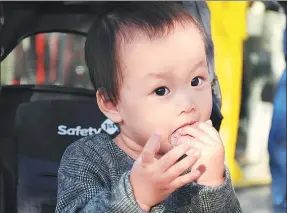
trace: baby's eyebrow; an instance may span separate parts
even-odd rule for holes
[[[146,76],[146,78],[155,78],[159,79],[166,78],[170,78],[172,76],[172,72],[169,70],[165,71],[158,72],[148,73]]]
[[[205,59],[203,59],[199,60],[196,64],[195,62],[191,67],[191,71],[195,71],[197,69],[201,67],[206,67],[207,65],[207,63]]]
[[[156,79],[170,78],[174,75],[173,74],[171,69],[167,69],[162,71],[156,72],[151,72],[146,75],[145,78],[158,78]],[[191,69],[190,69],[192,72],[196,70],[201,67],[206,67],[207,65],[207,63],[205,59],[201,59],[203,60],[200,60],[196,63],[192,65],[191,64]]]

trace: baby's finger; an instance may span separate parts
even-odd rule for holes
[[[219,134],[214,127],[209,124],[206,122],[201,122],[200,124],[199,122],[198,128],[205,132],[206,133],[212,138],[213,138],[213,139],[218,141],[219,138],[220,140]]]
[[[142,166],[144,167],[152,163],[153,163],[155,155],[159,150],[160,146],[160,135],[157,133],[152,136],[151,137],[147,142],[144,147],[140,156],[139,160]]]
[[[189,142],[188,141],[188,139],[192,136],[186,135],[184,136],[179,136],[175,144],[173,145],[176,146],[181,145],[181,144]]]
[[[206,143],[214,143],[213,139],[206,133],[200,129],[192,126],[187,126],[183,128],[179,131],[179,134],[184,135],[182,136],[187,135],[188,135],[193,137],[199,140],[200,141],[202,141]]]
[[[213,124],[211,120],[209,120],[205,122],[207,123],[207,124],[211,126],[213,126]]]
[[[158,168],[163,171],[165,171],[177,162],[179,159],[181,157],[191,148],[189,144],[188,143],[184,143],[180,145],[175,147],[168,152],[160,158],[157,162],[157,168]]]
[[[178,177],[171,182],[169,186],[170,186],[170,188],[174,191],[179,188],[194,181],[199,178],[201,174],[200,171],[196,170],[192,170],[192,171],[188,173]]]
[[[193,139],[189,139],[188,143],[189,143],[192,148],[192,149],[188,151],[187,153],[186,151],[186,155],[193,155],[193,151],[190,151],[193,150],[197,150],[202,153],[203,152],[209,149],[210,148],[210,144],[205,143],[194,138]]]
[[[197,150],[190,150],[187,152],[191,153],[177,163],[170,167],[165,173],[163,177],[166,180],[169,182],[173,181],[174,179],[183,174],[186,170],[190,168],[195,164],[198,159],[200,155],[200,152]]]

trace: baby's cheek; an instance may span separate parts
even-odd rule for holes
[[[173,148],[170,142],[168,141],[170,140],[168,136],[164,136],[163,132],[161,136],[160,152],[161,154],[165,154],[171,150]]]

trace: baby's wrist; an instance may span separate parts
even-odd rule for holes
[[[214,180],[198,181],[196,181],[197,184],[207,186],[213,187],[217,187],[223,185],[225,181],[225,177],[222,177],[222,178]]]
[[[209,176],[203,176],[199,178],[196,182],[197,184],[202,185],[214,187],[217,187],[223,185],[225,182],[225,172],[223,171],[220,176],[220,174],[219,174],[215,176],[207,175]]]

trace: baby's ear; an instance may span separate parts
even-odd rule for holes
[[[98,90],[96,94],[97,103],[99,108],[104,115],[108,118],[115,123],[120,123],[122,120],[122,118],[118,110],[116,105],[102,92]]]

